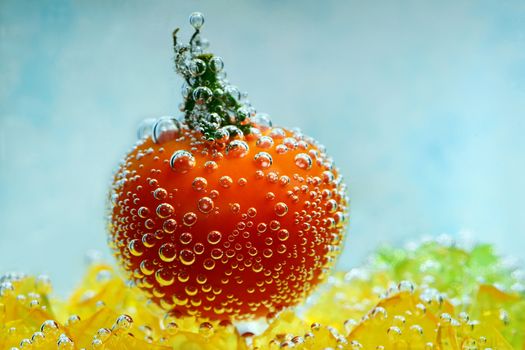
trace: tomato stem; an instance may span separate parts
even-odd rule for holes
[[[182,89],[184,100],[181,106],[185,120],[189,127],[202,133],[205,139],[209,141],[224,140],[240,135],[250,134],[252,124],[250,118],[256,115],[255,110],[243,94],[226,80],[226,75],[223,69],[224,64],[221,57],[205,52],[208,45],[206,40],[200,37],[200,29],[205,21],[200,13],[193,13],[190,17],[190,22],[195,30],[189,41],[189,44],[179,44],[177,36],[179,28],[173,30],[173,43],[175,54],[175,71],[185,79]]]

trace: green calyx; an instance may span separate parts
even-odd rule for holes
[[[200,132],[206,141],[223,141],[250,133],[252,125],[250,118],[255,116],[255,111],[237,88],[229,84],[223,69],[224,64],[221,58],[205,51],[208,42],[200,37],[200,28],[205,21],[200,13],[195,13],[190,16],[190,21],[196,30],[188,45],[178,44],[176,35],[178,30],[173,32],[176,71],[184,78],[185,82],[182,89],[184,100],[181,106],[186,124],[192,129]],[[194,21],[196,17],[200,21]]]
[[[229,126],[233,126],[237,128],[245,135],[250,132],[249,113],[248,109],[239,100],[240,98],[238,90],[227,85],[219,77],[219,73],[215,67],[221,59],[211,54],[208,53],[197,56],[193,63],[193,67],[200,64],[203,68],[203,74],[189,78],[186,82],[188,85],[188,95],[184,103],[185,120],[191,128],[199,130],[207,140],[215,140],[224,138],[224,131],[233,128],[220,129]],[[200,62],[204,63],[202,66]]]

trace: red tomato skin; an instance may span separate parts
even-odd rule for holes
[[[200,142],[198,133],[185,128],[177,138],[156,145],[150,137],[138,142],[125,158],[115,175],[111,193],[109,216],[110,245],[117,259],[131,280],[162,308],[180,315],[193,315],[210,319],[247,319],[264,316],[299,303],[324,279],[325,273],[333,264],[342,245],[347,215],[347,201],[341,176],[321,147],[311,139],[298,133],[279,128],[266,128],[259,134],[247,136],[246,140],[229,141],[225,144]]]

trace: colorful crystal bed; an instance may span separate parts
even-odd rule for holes
[[[126,285],[110,265],[96,263],[90,266],[82,283],[68,300],[54,299],[51,294],[51,283],[44,277],[6,275],[1,278],[0,297],[0,349],[57,349],[81,349],[273,349],[286,348],[309,349],[525,349],[525,284],[523,271],[495,254],[491,246],[480,244],[470,248],[457,247],[450,239],[437,241],[427,241],[406,249],[385,248],[378,251],[362,266],[346,272],[336,272],[305,303],[294,309],[286,310],[265,321],[267,328],[260,332],[250,332],[248,324],[242,332],[229,321],[202,322],[192,317],[174,318],[146,299],[139,291]]]
[[[53,296],[49,278],[11,274],[0,276],[0,349],[252,349],[386,349],[467,350],[525,349],[525,277],[520,267],[495,254],[491,245],[463,246],[446,237],[413,244],[404,249],[380,248],[363,266],[346,271],[332,271],[345,239],[349,207],[344,178],[323,146],[297,129],[274,126],[266,114],[258,113],[244,94],[227,80],[222,59],[206,51],[209,43],[199,35],[205,20],[199,12],[189,17],[195,31],[188,44],[179,43],[176,29],[173,34],[176,72],[184,79],[181,116],[145,120],[139,128],[138,140],[118,166],[108,198],[108,242],[118,264],[96,262],[90,265],[80,286],[65,300]]]

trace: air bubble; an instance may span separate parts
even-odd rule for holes
[[[196,77],[201,75],[205,73],[206,69],[206,64],[203,60],[199,59],[195,59],[190,62],[189,66],[189,70],[192,76]]]
[[[177,334],[179,326],[176,324],[177,318],[173,316],[168,313],[165,316],[162,323],[162,324],[167,332],[171,335]]]
[[[241,107],[237,109],[236,113],[236,117],[238,122],[242,122],[246,120],[250,115],[249,110],[245,107]]]
[[[256,146],[260,148],[267,149],[272,147],[274,143],[273,139],[271,137],[267,136],[261,136],[256,142]]]
[[[288,149],[292,149],[293,150],[297,148],[297,144],[298,144],[296,139],[292,137],[288,137],[283,140],[283,145],[285,145]]]
[[[205,247],[202,243],[196,243],[194,246],[193,250],[195,253],[196,254],[200,255],[204,253]]]
[[[203,265],[206,270],[213,270],[215,266],[215,264],[214,260],[208,258],[204,260]]]
[[[208,197],[204,197],[198,200],[198,207],[201,212],[206,214],[212,211],[214,207],[214,203],[212,199]]]
[[[140,256],[142,255],[144,251],[143,250],[142,244],[138,239],[134,239],[130,241],[128,245],[128,249],[133,256]]]
[[[100,341],[100,345],[101,344],[107,340],[108,340],[112,333],[110,329],[106,328],[101,328],[96,332],[95,339],[96,339]]]
[[[151,136],[153,132],[153,127],[157,121],[157,119],[153,118],[147,118],[140,122],[138,126],[137,131],[137,138],[140,140],[145,139]]]
[[[213,112],[206,115],[206,119],[210,124],[213,128],[217,128],[221,125],[222,119],[217,113]]]
[[[278,236],[279,240],[284,241],[286,241],[289,237],[289,231],[285,229],[281,229],[280,231],[279,229]]]
[[[254,160],[254,161],[259,168],[265,169],[269,168],[272,164],[273,161],[271,155],[266,152],[260,152],[255,155]]]
[[[410,281],[404,280],[398,283],[398,290],[401,292],[408,292],[413,293],[415,288],[413,284]]]
[[[201,274],[197,275],[196,279],[197,283],[201,284],[201,285],[207,282],[207,277],[205,275]]]
[[[279,183],[281,186],[285,186],[289,184],[290,182],[290,178],[288,176],[284,175],[279,178]]]
[[[154,273],[154,266],[150,259],[149,261],[146,259],[142,261],[141,262],[139,266],[140,270],[143,274],[148,276]]]
[[[254,124],[260,129],[264,131],[272,126],[272,123],[268,114],[262,113],[258,113],[253,117],[251,119],[252,123]]]
[[[232,157],[237,158],[241,158],[247,155],[249,150],[249,148],[246,142],[239,140],[235,140],[231,142],[227,146],[226,150],[226,154]]]
[[[58,332],[59,326],[57,322],[53,320],[48,320],[44,321],[40,328],[40,331],[46,335],[56,335]]]
[[[183,82],[183,84],[181,88],[181,93],[183,98],[186,99],[189,97],[192,91],[192,87],[186,82]]]
[[[238,203],[232,203],[230,206],[230,208],[231,212],[235,214],[239,213],[240,209],[240,204]]]
[[[199,12],[194,12],[190,15],[189,19],[190,25],[194,28],[198,30],[204,25],[204,16]]]
[[[222,234],[218,231],[215,230],[208,233],[207,239],[210,244],[218,244],[220,241],[222,237]]]
[[[333,182],[335,177],[333,173],[329,171],[323,171],[322,175],[324,183],[328,184]]]
[[[239,101],[241,98],[241,94],[238,88],[234,86],[230,85],[225,88],[226,92],[232,96],[236,101]]]
[[[330,213],[334,213],[337,211],[338,207],[337,201],[333,200],[335,199],[331,199],[327,201],[325,206],[327,211]]]
[[[227,176],[222,176],[219,180],[219,184],[224,188],[230,188],[233,183],[233,181],[231,177]]]
[[[195,103],[200,105],[205,104],[210,102],[213,96],[212,92],[209,88],[200,86],[202,87],[198,87],[193,91],[192,96]]]
[[[270,228],[273,232],[274,231],[278,230],[281,226],[280,222],[276,220],[272,220],[271,222],[270,220]]]
[[[191,212],[186,212],[183,217],[183,221],[184,225],[191,227],[192,226],[196,223],[197,219],[197,215],[195,213]]]
[[[209,336],[213,335],[214,331],[212,324],[208,322],[203,322],[199,327],[199,332],[202,336],[207,337],[211,337]]]
[[[281,145],[277,145],[275,149],[276,153],[281,155],[287,153],[288,151],[288,147],[285,145],[283,144],[279,144]]]
[[[287,214],[288,212],[288,207],[285,203],[281,202],[280,202],[276,204],[275,203],[274,210],[277,216],[281,217]]]
[[[211,252],[211,257],[216,260],[220,259],[222,258],[224,253],[223,252],[222,250],[218,248],[213,248]]]
[[[211,70],[218,73],[218,72],[222,71],[224,67],[224,63],[221,57],[217,56],[213,56],[215,57],[212,57],[209,63],[210,65]]]
[[[173,214],[174,213],[174,209],[173,206],[167,203],[161,203],[156,209],[157,216],[162,219],[167,218]]]
[[[35,345],[43,345],[45,341],[45,335],[41,332],[36,332],[32,335],[31,340],[32,344]]]
[[[182,244],[189,244],[192,240],[193,237],[192,237],[191,233],[187,232],[184,232],[180,235],[179,240]]]
[[[74,344],[72,340],[67,335],[63,334],[61,334],[57,342],[57,349],[64,350],[69,349],[73,350],[74,348]]]
[[[269,258],[272,257],[273,253],[274,252],[270,249],[268,248],[263,250],[263,255],[265,258]]]
[[[175,245],[171,243],[164,243],[159,249],[159,256],[162,261],[166,262],[170,262],[174,260],[175,260],[177,251],[176,253]]]
[[[148,229],[153,229],[154,225],[155,227],[155,223],[152,219],[148,219],[144,222],[144,226]]]
[[[449,325],[452,321],[452,318],[450,314],[446,313],[441,313],[440,318],[440,320],[444,323],[448,323]]]
[[[257,215],[257,209],[252,207],[248,209],[247,213],[248,217],[253,218]]]
[[[209,172],[212,172],[216,170],[218,168],[218,164],[214,161],[208,161],[204,164],[204,168]]]
[[[69,326],[76,324],[81,320],[79,316],[77,315],[72,315],[69,317],[68,318],[66,322],[66,325]]]
[[[380,306],[378,306],[373,309],[372,309],[370,313],[370,317],[380,320],[385,320],[388,316],[386,309]]]
[[[220,143],[224,143],[228,141],[230,137],[230,135],[227,129],[223,128],[221,128],[217,130],[214,135],[215,139],[216,142]]]
[[[155,144],[164,143],[176,139],[180,134],[181,126],[179,121],[172,117],[160,117],[153,127],[152,134],[152,138]]]
[[[286,135],[285,131],[281,128],[273,128],[270,133],[269,136],[273,139],[283,139]]]
[[[259,233],[263,233],[266,232],[267,228],[267,225],[264,223],[259,223],[257,226],[257,230]]]
[[[387,334],[395,338],[396,337],[401,335],[402,333],[401,329],[400,328],[395,326],[392,326],[387,329]]]
[[[201,177],[196,177],[192,183],[192,186],[194,190],[198,191],[202,191],[206,189],[207,185],[207,181],[205,178]]]
[[[298,148],[302,150],[307,150],[308,148],[308,143],[306,141],[302,140],[300,140],[297,145],[298,145]]]
[[[164,232],[168,233],[172,233],[176,230],[177,226],[177,223],[175,219],[167,219],[163,224],[163,228]]]
[[[301,168],[299,169],[307,170],[311,169],[312,165],[312,160],[310,156],[304,153],[300,153],[295,156],[294,161],[297,167]]]
[[[179,260],[185,265],[192,265],[195,261],[195,255],[192,251],[187,249],[183,249],[180,253],[179,256]]]
[[[126,331],[130,329],[132,325],[133,321],[133,320],[129,315],[123,314],[118,317],[113,327],[114,330],[121,330]]]
[[[174,152],[170,160],[170,165],[172,169],[180,173],[185,173],[194,168],[196,163],[195,159],[191,153],[187,151],[183,150],[179,150]]]
[[[218,130],[225,130],[228,134],[228,136],[229,140],[240,140],[244,139],[244,135],[241,129],[234,125],[227,125]]]
[[[198,288],[193,285],[188,285],[185,287],[185,291],[188,296],[195,296],[198,292]]]
[[[175,279],[172,273],[169,269],[163,268],[159,268],[155,273],[155,280],[162,286],[168,286],[173,284],[175,280]]]
[[[160,200],[162,200],[166,198],[168,194],[166,190],[163,188],[157,188],[157,189],[153,191],[153,195],[155,199]]]
[[[410,330],[414,335],[419,336],[423,335],[424,331],[424,329],[419,325],[415,324],[415,325],[410,326]]]
[[[154,235],[150,233],[147,233],[142,236],[142,242],[143,244],[146,248],[150,248],[154,246],[156,242],[156,239]]]

